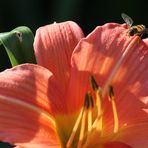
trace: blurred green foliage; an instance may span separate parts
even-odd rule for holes
[[[97,25],[103,25],[104,23],[111,22],[124,23],[120,15],[123,11],[133,18],[136,24],[140,24],[142,23],[148,26],[148,15],[146,15],[147,5],[144,0],[130,0],[103,0],[105,1],[97,0],[41,0],[1,0],[0,19],[0,32],[7,32],[19,26],[28,26],[35,34],[35,30],[40,26],[55,22],[53,21],[59,22],[67,20],[72,20],[78,23],[84,31],[85,34],[87,34],[93,30]],[[0,50],[0,69],[1,71],[11,66],[6,53],[2,47]],[[8,148],[10,147],[1,143],[0,147]]]
[[[18,27],[9,32],[1,33],[0,34],[0,45],[4,47],[7,53],[10,60],[11,64],[13,67],[20,64],[25,63],[36,63],[36,59],[35,58],[33,44],[34,40],[34,36],[32,32],[29,28],[25,26],[20,26],[22,27]]]

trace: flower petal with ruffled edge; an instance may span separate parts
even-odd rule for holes
[[[104,87],[116,65],[123,54],[125,50],[132,41],[138,41],[134,42],[133,46],[125,58],[123,62],[116,73],[111,83],[113,86],[115,93],[115,101],[117,105],[117,110],[119,118],[119,129],[123,129],[121,134],[118,135],[125,135],[123,136],[118,136],[113,140],[117,139],[124,143],[128,141],[123,139],[125,137],[129,137],[128,144],[132,146],[143,147],[148,145],[148,141],[144,138],[139,137],[148,137],[148,115],[145,111],[148,107],[146,103],[148,99],[148,78],[147,80],[148,72],[147,68],[148,62],[148,40],[140,40],[140,38],[135,36],[130,38],[127,34],[127,26],[113,23],[109,23],[98,27],[90,34],[86,38],[81,40],[75,49],[72,56],[72,61],[71,76],[70,83],[66,100],[69,112],[74,112],[83,105],[85,93],[90,89],[89,78],[92,74],[96,79],[98,84],[102,87]],[[112,113],[112,108],[106,97],[104,99],[104,113],[103,118],[104,134],[112,131],[114,126],[113,121]],[[133,132],[134,127],[141,126],[137,131]],[[130,136],[128,136],[126,130],[131,131]],[[141,140],[136,140],[134,145],[134,137]],[[95,140],[99,142],[99,141],[95,139],[92,142],[91,147]],[[135,136],[135,132],[138,134]],[[117,137],[121,137],[119,139]]]
[[[54,23],[50,25],[44,26],[39,28],[36,32],[34,44],[35,54],[37,61],[38,64],[50,70],[55,76],[58,80],[61,85],[61,87],[65,92],[69,78],[70,72],[69,74],[70,66],[71,55],[75,47],[82,37],[84,36],[82,31],[80,27],[74,22],[70,21],[66,21],[68,22],[58,23]]]
[[[0,140],[4,141],[20,146],[29,148],[36,147],[61,147],[60,144],[59,138],[57,134],[56,124],[53,116],[57,113],[64,109],[64,107],[61,103],[60,97],[62,97],[62,95],[59,87],[51,72],[44,68],[37,65],[29,64],[24,64],[11,69],[0,73]]]
[[[71,64],[66,70],[62,76],[58,72],[59,64],[56,64],[54,60],[51,60],[54,64],[49,68],[55,76],[49,71],[43,67],[27,64],[9,70],[0,74],[0,89],[0,100],[2,111],[0,122],[1,126],[0,127],[0,139],[15,144],[22,146],[54,146],[60,147],[59,138],[64,146],[65,146],[70,135],[80,109],[83,107],[85,93],[86,94],[90,89],[89,79],[92,74],[99,85],[103,88],[105,88],[106,84],[111,76],[117,64],[126,50],[130,47],[128,54],[124,58],[123,62],[116,70],[116,75],[112,76],[112,81],[109,81],[114,88],[116,105],[119,118],[119,130],[115,135],[113,132],[113,124],[112,108],[105,94],[103,101],[103,136],[98,137],[98,133],[94,133],[87,142],[88,147],[102,146],[107,147],[121,146],[122,147],[134,147],[139,148],[147,146],[148,144],[146,137],[148,137],[148,108],[147,104],[148,100],[148,94],[147,90],[148,86],[148,82],[147,78],[148,72],[147,68],[148,60],[148,40],[140,40],[140,38],[136,36],[130,37],[127,34],[127,26],[113,23],[109,23],[98,27],[90,34],[85,38],[80,41],[72,53]],[[40,48],[40,44],[37,45],[38,49],[42,49],[43,43],[47,46],[47,42],[42,42]],[[16,118],[24,123],[21,126],[20,122],[16,122]],[[23,139],[16,134],[22,133]],[[14,137],[7,135],[11,133],[15,134]],[[9,105],[12,113],[8,114],[9,109]],[[64,92],[65,88],[67,93],[66,98]],[[41,56],[41,51],[36,55]],[[66,72],[70,73],[65,77]],[[32,124],[30,125],[28,121],[29,119]],[[75,138],[76,143],[79,137]],[[58,56],[54,56],[56,61]],[[65,68],[60,65],[62,70]],[[9,119],[5,119],[6,115]],[[38,42],[40,42],[40,37]],[[68,86],[68,81],[70,82]]]

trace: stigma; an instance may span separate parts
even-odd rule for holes
[[[96,132],[99,137],[98,136],[98,141],[101,137],[103,132],[103,113],[105,109],[102,102],[103,102],[103,99],[105,99],[102,94],[103,90],[102,89],[97,83],[94,77],[92,75],[90,78],[90,82],[92,90],[87,92],[85,95],[84,104],[81,109],[76,120],[71,134],[67,142],[66,147],[69,148],[73,147],[73,144],[75,140],[75,137],[78,136],[77,141],[76,148],[90,147],[89,146],[90,140],[94,139],[92,137]],[[114,86],[110,85],[108,87],[108,101],[109,101],[112,108],[112,110],[114,125],[112,131],[112,133],[117,133],[119,128],[119,126],[118,115],[116,106],[114,92],[113,87]]]

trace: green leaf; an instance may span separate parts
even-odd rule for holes
[[[3,45],[7,53],[9,58],[12,65],[13,66],[15,66],[19,64],[26,63],[36,63],[36,61],[34,53],[33,44],[34,40],[34,36],[32,32],[28,27],[22,26],[23,27],[18,27],[11,31],[10,32],[0,33],[0,45]]]

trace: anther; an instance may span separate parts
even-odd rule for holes
[[[108,89],[109,99],[110,103],[111,101],[113,113],[114,119],[114,133],[117,133],[118,132],[119,124],[117,110],[115,101],[114,96],[113,86],[112,88],[111,84]]]
[[[94,105],[93,101],[93,97],[91,96],[90,92],[87,92],[85,96],[84,107],[84,112],[82,116],[80,131],[80,133],[78,143],[78,148],[80,148],[82,146],[85,135],[87,132],[86,130],[85,132],[86,120],[88,121],[88,131],[90,131],[92,126],[92,109]],[[86,118],[87,116],[87,119]]]
[[[88,108],[86,109],[93,108],[94,104],[93,102],[93,98],[90,92],[87,92],[85,96],[84,107]]]
[[[93,90],[97,90],[99,87],[94,77],[94,76],[91,75],[90,78],[90,83],[92,87]]]
[[[95,120],[92,125],[93,130],[94,128],[98,131],[100,131],[98,132],[102,131],[102,89],[97,83],[94,77],[92,75],[90,78],[91,85],[93,90],[94,90],[95,94],[96,101],[97,113],[98,111],[97,116]]]
[[[108,88],[109,99],[111,102],[111,99],[114,99],[114,94],[113,87],[110,85]]]

